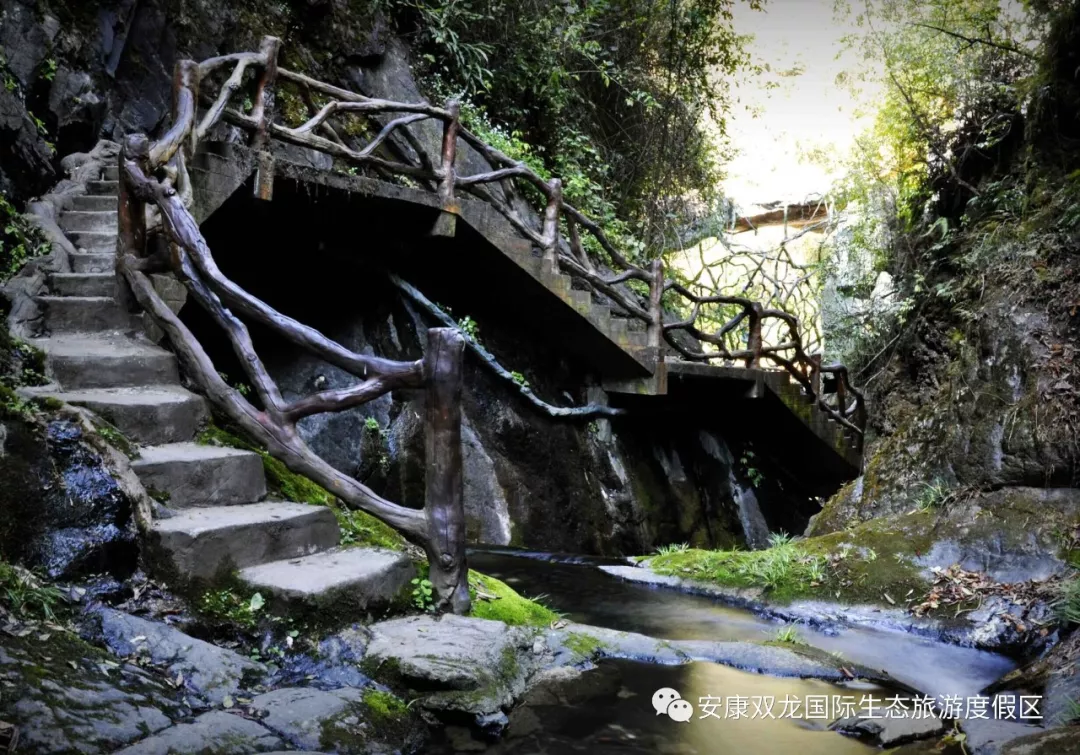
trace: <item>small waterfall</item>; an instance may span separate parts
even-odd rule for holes
[[[752,487],[742,485],[737,478],[735,460],[725,443],[714,435],[706,431],[700,431],[699,436],[703,448],[712,457],[723,464],[727,470],[729,492],[738,509],[738,515],[746,543],[750,549],[760,549],[768,546],[769,530]]]

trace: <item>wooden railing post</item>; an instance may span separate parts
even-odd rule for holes
[[[649,310],[650,320],[646,328],[647,345],[650,351],[652,359],[658,364],[662,361],[661,347],[663,330],[663,318],[662,299],[664,291],[664,267],[662,259],[658,258],[652,261],[650,272],[651,276],[650,285]]]
[[[544,217],[542,235],[544,247],[543,252],[544,259],[549,262],[553,270],[558,271],[558,256],[557,252],[559,236],[559,230],[558,226],[563,197],[562,182],[560,178],[553,178],[549,183],[549,198]]]
[[[427,381],[426,464],[426,502],[427,536],[426,548],[430,569],[429,574],[438,610],[448,610],[460,615],[468,612],[470,604],[465,546],[465,518],[463,500],[463,465],[461,435],[462,366],[465,340],[456,328],[433,328],[428,330],[428,338],[424,369]]]
[[[812,394],[812,397],[817,398],[821,396],[821,373],[822,355],[817,353],[809,356],[810,363],[808,375]]]
[[[442,142],[439,193],[441,208],[440,214],[431,233],[432,236],[453,237],[456,233],[456,218],[458,210],[455,194],[457,141],[460,128],[460,101],[451,98],[445,105],[445,109],[451,114],[451,118],[443,123],[443,138]]]
[[[837,408],[841,416],[847,418],[847,389],[846,378],[843,373],[837,373],[835,377],[837,401]]]
[[[762,344],[762,314],[763,306],[758,302],[752,302],[750,309],[747,316],[748,326],[747,349],[749,353],[746,359],[746,368],[756,369],[760,367]]]
[[[269,201],[273,195],[274,162],[269,143],[270,139],[270,125],[274,118],[276,100],[274,86],[277,77],[278,59],[281,43],[279,38],[268,36],[261,41],[260,53],[264,61],[264,67],[258,85],[251,117],[255,122],[256,126],[251,145],[253,150],[257,153],[257,169],[255,183],[255,197]]]

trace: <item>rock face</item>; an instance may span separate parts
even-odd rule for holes
[[[823,534],[841,529],[849,522],[908,511],[927,495],[927,486],[941,485],[945,490],[979,489],[990,490],[1013,487],[1064,487],[1072,484],[1076,458],[1068,433],[1069,397],[1075,394],[1069,379],[1056,378],[1057,368],[1046,369],[1060,357],[1044,344],[1069,339],[1035,302],[1018,303],[1013,295],[1001,291],[980,310],[979,326],[967,341],[958,333],[925,332],[906,359],[908,364],[891,364],[872,416],[883,437],[871,447],[863,476],[832,499],[812,524],[808,534]]]
[[[72,577],[84,574],[107,572],[123,577],[134,571],[137,555],[131,503],[98,452],[87,443],[80,424],[64,419],[56,419],[43,426],[16,419],[0,420],[0,539],[0,549],[6,556],[43,569],[53,578]]]

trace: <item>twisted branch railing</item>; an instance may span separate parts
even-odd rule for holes
[[[172,156],[183,139],[190,139],[189,151],[222,120],[249,131],[256,149],[264,149],[269,138],[322,152],[354,166],[425,183],[438,194],[445,213],[456,214],[459,192],[478,198],[494,207],[518,232],[541,249],[549,265],[580,280],[615,304],[617,312],[646,324],[647,361],[662,361],[662,341],[684,360],[742,362],[749,368],[760,368],[763,360],[785,371],[828,416],[853,433],[861,444],[866,415],[863,396],[851,383],[843,364],[822,365],[820,355],[807,353],[797,317],[778,309],[766,308],[749,298],[734,296],[704,296],[665,276],[659,260],[644,268],[623,254],[599,224],[565,199],[560,178],[548,179],[482,140],[462,125],[459,104],[452,100],[441,107],[424,103],[403,103],[367,97],[276,66],[278,41],[267,37],[258,53],[244,53],[211,59],[200,64],[182,64],[178,70],[177,122],[161,141],[160,157]],[[422,149],[417,150],[419,165],[394,159],[383,149],[396,133],[411,138],[408,127],[424,121],[436,121],[443,127],[439,165],[433,165]],[[309,120],[292,128],[274,120],[272,89],[274,80],[300,88],[309,107]],[[232,71],[198,125],[194,124],[199,88],[212,74],[231,65]],[[342,136],[350,130],[343,117],[384,117],[377,133],[362,145]],[[241,89],[246,70],[261,70],[251,111],[247,114],[228,106]],[[485,159],[492,170],[460,176],[455,167],[461,142]],[[272,188],[272,159],[266,150],[261,154],[256,193],[267,198]],[[541,201],[537,223],[518,209],[529,193]],[[713,330],[706,330],[706,308],[715,313],[718,306],[732,309]],[[679,330],[695,338],[700,347],[690,348],[678,336]],[[647,298],[625,284],[636,280],[649,289]],[[688,313],[681,319],[665,318],[665,307]],[[831,376],[832,391],[827,392],[821,376]],[[767,332],[780,339],[767,345],[762,336]],[[733,348],[735,340],[746,346]]]
[[[742,297],[697,294],[678,281],[666,279],[660,259],[643,268],[621,253],[600,225],[565,199],[559,178],[547,179],[488,144],[462,125],[458,103],[451,101],[442,107],[369,98],[278,67],[279,40],[268,36],[257,51],[177,64],[174,85],[174,122],[162,138],[152,143],[142,134],[127,138],[121,156],[119,272],[133,296],[169,337],[194,379],[220,409],[294,471],[318,482],[346,502],[394,526],[424,547],[431,563],[431,577],[440,606],[461,612],[468,604],[461,483],[459,394],[462,336],[452,328],[431,329],[425,359],[415,362],[398,362],[357,354],[252,296],[221,274],[190,212],[191,190],[186,167],[196,148],[223,120],[249,132],[258,156],[255,193],[268,200],[272,196],[274,171],[271,139],[316,150],[355,166],[424,183],[438,194],[445,218],[457,214],[459,191],[492,205],[515,229],[541,249],[547,264],[571,274],[613,302],[623,315],[646,323],[648,359],[662,361],[662,341],[686,360],[743,362],[747,368],[760,368],[763,359],[787,372],[820,409],[861,439],[865,420],[864,402],[842,365],[822,365],[819,355],[805,353],[796,316]],[[424,510],[410,509],[387,501],[318,457],[300,438],[296,422],[313,414],[351,409],[397,388],[428,388],[428,499]],[[361,379],[357,386],[286,401],[257,355],[245,324],[232,310]],[[147,273],[172,270],[227,335],[257,394],[257,405],[229,386],[219,375],[197,340],[155,292]],[[385,148],[396,133],[415,144],[408,127],[430,119],[443,125],[439,165],[433,165],[423,149],[416,149],[419,165],[392,158]],[[309,120],[293,128],[276,121],[275,86],[299,87],[309,110]],[[455,168],[461,141],[485,159],[492,170],[460,176]],[[167,256],[147,253],[147,206],[170,244]],[[362,145],[355,141],[349,117],[385,117],[377,133]],[[200,90],[214,75],[231,70],[198,119]],[[728,307],[734,312],[713,331],[702,327],[706,307]],[[229,106],[245,88],[248,72],[255,76],[255,91],[248,113]],[[764,344],[763,322],[775,319],[786,333],[780,342]],[[542,202],[538,223],[518,209],[530,192]],[[688,311],[684,319],[665,319],[665,305]],[[821,376],[832,376],[834,404],[827,399]],[[627,284],[637,281],[649,292],[644,297]],[[696,348],[676,336],[679,330],[693,337]]]

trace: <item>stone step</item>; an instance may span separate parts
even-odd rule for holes
[[[107,253],[76,253],[70,255],[73,271],[80,274],[91,273],[111,273],[115,270],[116,260],[115,252]]]
[[[88,297],[112,297],[116,294],[117,283],[116,276],[110,272],[103,273],[53,273],[50,277],[52,291],[59,296]]]
[[[66,233],[75,246],[91,253],[108,253],[115,254],[117,246],[117,240],[118,236],[115,228],[109,232],[85,231],[73,231]]]
[[[60,227],[67,232],[95,232],[116,234],[118,226],[118,213],[114,211],[67,211],[60,216]]]
[[[569,294],[570,298],[570,302],[576,311],[585,315],[591,314],[592,302],[591,292],[578,290],[570,290]]]
[[[186,442],[154,446],[142,450],[140,458],[132,462],[132,468],[137,473],[144,485],[169,494],[167,506],[171,508],[181,508],[193,506],[224,506],[257,502],[266,495],[265,476],[261,457],[253,452]]]
[[[124,331],[133,329],[135,321],[132,315],[122,309],[112,297],[55,296],[42,296],[35,299],[44,311],[44,324],[47,331],[52,334],[71,333],[93,333],[105,331]]]
[[[142,386],[179,383],[176,356],[147,342],[117,335],[99,334],[92,336],[62,336],[32,340],[32,344],[46,353],[46,366],[48,374],[65,390]]]
[[[200,507],[183,510],[168,518],[155,521],[147,550],[150,563],[156,573],[178,577],[183,580],[199,579],[207,580],[228,575],[234,570],[266,563],[302,557],[335,547],[339,542],[340,535],[337,522],[331,509],[327,507],[284,502],[266,502],[225,507]]]
[[[151,445],[174,443],[193,440],[201,424],[209,419],[209,410],[205,400],[177,385],[167,386],[110,389],[90,389],[67,392],[46,387],[26,390],[29,394],[54,398],[70,404],[86,407],[116,427],[127,436],[140,444]]]
[[[416,572],[411,559],[404,554],[382,549],[357,547],[336,549],[299,558],[281,560],[243,568],[239,574],[240,580],[269,599],[271,610],[278,613],[313,613],[331,609],[335,617],[345,620],[355,619],[370,611],[385,607],[404,594]]]
[[[100,196],[102,195],[117,196],[119,192],[119,182],[116,180],[99,180],[86,182],[87,194]]]
[[[74,197],[72,201],[72,208],[74,211],[87,212],[116,212],[118,208],[118,199],[116,196],[102,195],[91,195],[87,194]]]
[[[119,166],[115,164],[105,166],[102,172],[102,178],[107,181],[117,181],[119,177]]]

